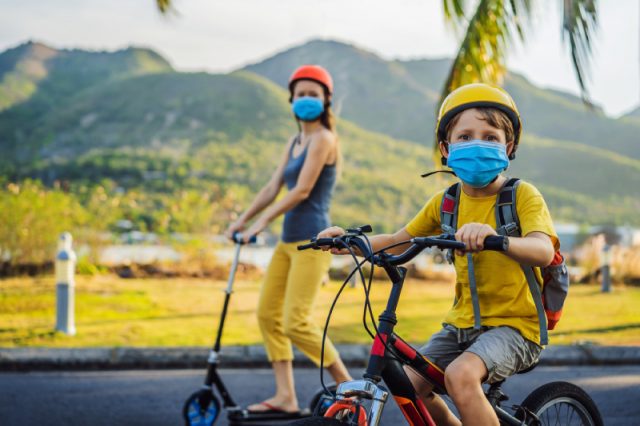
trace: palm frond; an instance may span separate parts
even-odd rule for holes
[[[172,8],[172,1],[170,0],[156,0],[156,4],[159,11],[163,14],[167,14]]]
[[[463,21],[466,21],[466,13],[467,0],[443,0],[443,10],[446,22],[451,23],[453,27],[454,27]]]
[[[563,29],[563,41],[568,41],[571,53],[572,61],[574,69],[581,91],[581,96],[584,103],[591,107],[586,80],[589,70],[589,62],[591,57],[593,36],[597,28],[597,0],[564,0]]]
[[[452,90],[462,85],[475,82],[483,82],[495,84],[500,84],[506,71],[506,57],[507,51],[517,37],[521,42],[525,40],[525,28],[530,21],[531,15],[531,0],[481,0],[478,4],[473,15],[468,22],[465,35],[452,64],[441,93],[440,104]],[[437,141],[434,143],[434,154],[437,158]]]

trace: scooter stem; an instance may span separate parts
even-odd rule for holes
[[[241,244],[237,242],[235,249],[235,253],[230,272],[229,276],[228,281],[227,287],[225,291],[227,294],[231,294],[237,268],[238,267]]]

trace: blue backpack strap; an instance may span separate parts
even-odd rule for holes
[[[521,230],[516,208],[516,191],[520,181],[518,178],[510,178],[505,183],[498,194],[496,202],[496,221],[497,231],[499,235],[521,237]],[[525,265],[520,265],[524,273],[535,304],[539,323],[540,333],[540,345],[548,345],[548,334],[545,310],[544,309],[540,287],[533,268]]]
[[[517,178],[510,178],[505,183],[498,194],[496,202],[496,221],[497,231],[499,235],[514,236],[520,236],[520,226],[515,204],[516,200],[516,193],[517,187],[521,180]]]
[[[540,333],[540,345],[544,346],[548,344],[548,333],[546,315],[543,304],[541,290],[535,275],[534,269],[532,267],[521,265],[521,267],[524,273],[535,304],[539,323]]]
[[[459,182],[450,186],[443,195],[440,212],[441,228],[444,233],[454,234],[457,230],[458,208],[460,197],[460,190],[461,186]]]
[[[479,298],[477,288],[477,284],[475,279],[475,275],[474,264],[471,252],[467,252],[467,263],[469,284],[474,315],[474,330],[481,330],[481,316],[480,311]]]
[[[458,210],[460,198],[461,184],[458,182],[448,188],[443,195],[440,212],[441,228],[444,233],[453,234],[457,231],[458,214]],[[481,318],[477,285],[475,278],[475,274],[472,253],[467,253],[468,276],[474,317],[474,329],[481,330]],[[454,256],[452,250],[447,251],[447,257],[450,263],[453,263]],[[457,301],[457,299],[454,299],[454,306]]]
[[[448,234],[454,234],[457,230],[458,212],[458,208],[460,197],[461,186],[459,182],[450,186],[443,195],[440,211],[440,223],[442,232]],[[453,263],[454,259],[453,250],[448,250],[446,256],[449,263]]]

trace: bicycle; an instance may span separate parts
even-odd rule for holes
[[[393,332],[397,321],[395,310],[399,301],[407,269],[399,265],[409,262],[426,248],[435,247],[445,250],[464,250],[464,243],[456,241],[454,236],[445,234],[437,237],[416,238],[373,252],[365,233],[371,231],[371,226],[349,229],[345,235],[334,238],[312,239],[310,243],[297,247],[301,250],[328,247],[347,248],[358,264],[346,281],[357,271],[360,275],[365,289],[365,310],[364,325],[373,339],[368,365],[362,379],[339,384],[335,395],[327,390],[315,407],[314,416],[290,424],[295,426],[330,425],[378,426],[380,421],[383,409],[390,395],[394,398],[408,423],[417,426],[435,426],[434,422],[426,407],[416,394],[402,366],[407,365],[434,386],[434,392],[445,395],[444,372]],[[559,381],[543,385],[529,394],[521,404],[508,407],[503,405],[509,398],[501,389],[504,380],[490,385],[485,394],[502,425],[578,425],[601,426],[603,422],[596,405],[586,392],[574,384]],[[369,300],[369,291],[375,266],[383,267],[392,284],[386,308],[378,318],[379,324],[375,324]],[[485,250],[504,251],[504,241],[502,236],[490,236],[484,241]],[[389,248],[411,243],[410,247],[397,256],[385,252]],[[361,267],[366,262],[371,264],[368,287]],[[367,309],[375,330],[375,337],[368,328],[366,318]],[[327,318],[325,333],[334,307],[342,288],[335,299]],[[357,248],[365,260],[358,263],[353,247]],[[533,370],[534,365],[518,374]],[[383,380],[387,388],[380,384]]]

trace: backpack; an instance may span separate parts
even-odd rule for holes
[[[542,282],[542,292],[532,266],[520,265],[524,273],[536,307],[540,329],[541,345],[548,345],[548,330],[553,330],[561,317],[563,306],[569,290],[569,275],[564,256],[557,250],[552,261],[548,266],[541,268]],[[497,231],[498,235],[521,237],[520,225],[515,204],[517,188],[521,180],[517,178],[509,178],[497,195],[495,212],[496,216]],[[443,196],[440,212],[441,228],[444,233],[452,234],[456,233],[461,186],[459,182],[447,188]],[[475,319],[475,328],[480,328],[479,304],[471,254],[468,252],[469,280]],[[453,263],[453,254],[451,250],[447,255],[449,262]]]

